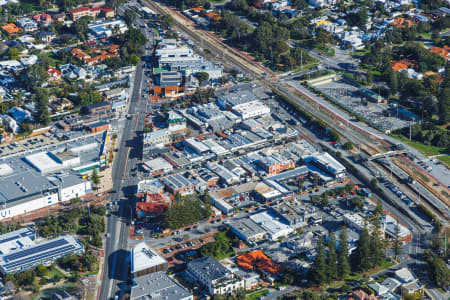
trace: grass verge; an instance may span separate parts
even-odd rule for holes
[[[391,136],[402,142],[414,148],[420,152],[427,156],[432,156],[442,154],[445,149],[443,148],[438,147],[430,145],[426,145],[422,143],[411,140],[401,135],[393,135]]]
[[[252,293],[246,296],[245,300],[256,300],[263,296],[269,292],[267,289],[263,289],[265,290],[260,290]]]

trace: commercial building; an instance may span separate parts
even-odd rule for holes
[[[318,168],[331,175],[337,180],[344,180],[347,176],[345,167],[335,159],[328,153],[324,152],[319,154],[313,155],[306,159],[305,161],[314,165]]]
[[[173,167],[168,161],[161,157],[160,157],[144,162],[143,167],[145,171],[149,173],[153,176],[164,174],[171,172],[173,169]]]
[[[412,239],[412,235],[409,229],[403,225],[399,223],[394,218],[389,215],[385,215],[382,219],[382,223],[384,231],[387,237],[393,239],[398,235],[400,241],[405,242],[410,242]],[[399,230],[397,233],[397,225]]]
[[[114,19],[116,20],[111,20],[99,23],[95,22],[89,25],[88,28],[93,37],[97,39],[108,38],[112,36],[114,32],[117,32],[121,34],[125,33],[128,29],[128,28],[125,22],[121,19]]]
[[[295,162],[282,156],[282,155],[276,155],[271,156],[267,156],[262,158],[258,161],[259,166],[269,175],[274,175],[278,174],[283,171],[288,169],[295,168]]]
[[[374,229],[374,225],[370,224],[360,215],[356,213],[347,213],[343,215],[343,220],[347,225],[350,228],[354,229],[358,232],[360,232],[366,226],[369,231],[373,229]]]
[[[237,105],[233,106],[232,109],[242,120],[245,120],[250,118],[254,118],[260,116],[265,115],[270,113],[270,108],[259,100],[254,101]]]
[[[54,239],[41,243],[19,249],[0,256],[0,272],[5,275],[7,274],[23,272],[23,271],[34,268],[40,265],[47,265],[53,263],[58,259],[67,255],[74,254],[80,254],[84,252],[84,248],[83,244],[70,235],[68,235]]]
[[[210,295],[221,294],[227,295],[228,294],[234,293],[238,290],[244,288],[244,280],[239,277],[226,268],[210,256],[208,256],[188,262],[187,267],[187,272],[190,274],[204,286],[206,287]]]
[[[234,233],[241,239],[248,243],[251,243],[259,241],[264,240],[267,233],[264,229],[252,220],[247,218],[240,219],[234,220],[229,225],[233,233]]]
[[[187,178],[180,174],[175,174],[162,178],[161,181],[165,186],[168,191],[174,195],[178,193],[181,195],[186,195],[194,193],[195,189],[196,186],[194,182],[191,178]]]
[[[287,236],[294,231],[289,225],[282,223],[280,219],[270,211],[268,210],[261,212],[250,216],[249,218],[264,229],[267,233],[267,237],[272,240],[276,240],[281,237]]]
[[[143,141],[144,145],[144,149],[146,148],[150,148],[156,146],[163,146],[168,144],[172,142],[172,137],[171,132],[167,129],[163,129],[152,132],[149,132],[144,134],[144,139]]]
[[[218,175],[220,179],[224,182],[229,185],[234,184],[239,182],[240,180],[239,176],[229,170],[222,165],[221,165],[217,163],[213,163],[208,165],[208,168],[213,172]]]
[[[133,278],[135,278],[149,274],[161,271],[167,271],[168,264],[166,260],[152,249],[144,242],[142,242],[136,245],[135,245],[131,252],[131,274]]]
[[[51,151],[39,152],[35,149],[31,154],[25,156],[21,155],[13,155],[2,158],[0,177],[0,220],[3,220],[65,202],[77,197],[82,198],[93,194],[91,181],[82,176],[100,164],[100,145],[104,145],[104,134],[94,134],[73,140],[59,143],[51,147]]]
[[[159,271],[154,273],[148,274],[140,277],[134,278],[133,283],[131,290],[130,300],[156,299],[175,300],[194,300],[192,293],[187,290],[178,283],[164,272]]]
[[[28,227],[21,229],[11,232],[0,235],[0,255],[5,255],[11,252],[22,248],[26,248],[30,247],[34,245],[35,232]]]

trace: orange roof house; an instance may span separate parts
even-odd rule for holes
[[[211,20],[215,21],[219,21],[223,18],[220,15],[214,12],[209,12],[211,13],[207,13],[206,16],[207,17]]]
[[[70,51],[70,52],[73,57],[79,60],[84,61],[92,57],[86,53],[82,50],[78,48],[75,48]]]
[[[414,21],[400,17],[395,17],[393,22],[392,25],[398,28],[407,27],[411,27],[415,25]]]
[[[194,12],[199,14],[200,13],[203,11],[205,11],[205,9],[201,7],[197,7],[190,9]]]
[[[403,59],[398,61],[393,61],[391,62],[392,66],[392,69],[395,71],[399,71],[405,69],[411,68],[415,66],[416,64],[415,60]]]
[[[430,52],[434,53],[438,55],[447,60],[450,59],[450,47],[446,46],[444,46],[444,48],[437,47],[431,46],[430,48]]]
[[[248,270],[254,270],[254,269],[274,275],[280,274],[281,269],[280,265],[275,263],[269,258],[260,250],[257,250],[237,257],[237,264],[242,268]]]
[[[0,28],[7,33],[9,35],[13,35],[19,32],[21,30],[16,25],[12,23],[9,23],[5,25]]]

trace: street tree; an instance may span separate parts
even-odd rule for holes
[[[338,277],[337,252],[336,254],[336,242],[334,233],[332,232],[330,235],[328,243],[328,255],[327,259],[328,271],[328,277],[329,281],[333,281],[337,279]]]
[[[348,229],[344,228],[340,231],[339,238],[338,259],[338,274],[340,279],[343,279],[347,277],[350,272],[350,267],[348,259],[348,245],[347,230]]]
[[[317,253],[312,269],[312,275],[313,281],[317,284],[321,285],[327,282],[327,269],[325,255],[324,243],[324,239],[325,238],[321,237],[318,243],[317,248]]]
[[[358,248],[357,246],[357,251],[355,257],[355,266],[361,271],[367,271],[371,266],[370,248],[369,241],[370,238],[367,226],[363,226],[365,227],[361,230],[359,239],[357,242]]]
[[[97,172],[97,168],[94,168],[90,177],[92,186],[93,186],[94,190],[97,190],[98,188],[99,183],[100,185],[100,178]]]

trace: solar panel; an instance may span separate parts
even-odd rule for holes
[[[62,246],[68,243],[65,239],[62,239],[54,241],[45,244],[36,246],[22,251],[17,252],[4,256],[4,261],[6,262],[18,259],[22,257],[28,256],[34,254],[32,253],[36,253],[51,249],[53,248]]]
[[[25,232],[24,232],[19,235],[22,237],[27,237],[33,235],[34,232],[30,230]]]
[[[6,269],[11,269],[21,265],[24,266],[29,263],[37,261],[43,258],[47,258],[49,259],[55,256],[76,248],[74,245],[69,245],[67,246],[49,251],[29,257],[15,261],[8,263],[3,266]]]
[[[18,239],[21,237],[18,235],[16,235],[8,238],[6,238],[2,240],[0,240],[0,244],[1,244],[14,240]]]

